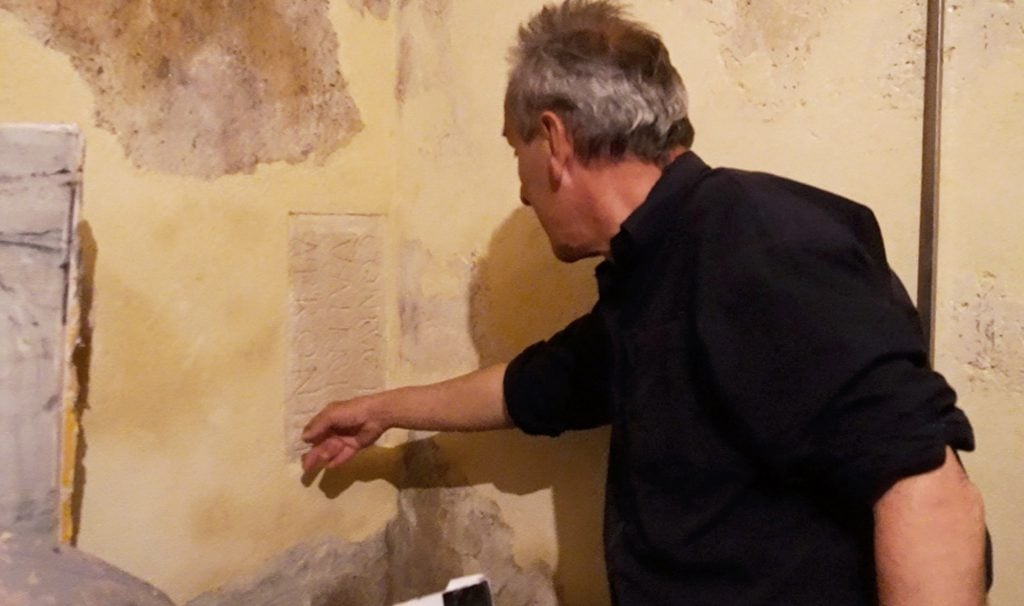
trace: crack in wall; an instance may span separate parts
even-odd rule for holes
[[[185,0],[97,0],[87,3],[68,0],[0,0],[0,7],[21,18],[45,45],[67,54],[96,97],[96,124],[116,135],[127,155],[139,167],[168,173],[213,178],[227,174],[253,171],[258,164],[279,161],[298,163],[311,157],[320,162],[352,139],[362,128],[360,113],[349,93],[338,63],[338,38],[328,17],[329,0],[213,0],[199,3]],[[365,1],[375,14],[384,2]]]

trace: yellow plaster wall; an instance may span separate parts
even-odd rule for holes
[[[93,332],[86,426],[85,489],[78,546],[160,587],[180,601],[226,581],[297,542],[330,533],[357,540],[378,530],[394,513],[394,487],[381,480],[358,482],[334,501],[299,482],[299,467],[283,455],[287,223],[289,211],[387,213],[394,197],[395,109],[391,84],[393,24],[358,14],[342,3],[331,8],[340,43],[339,59],[366,126],[350,145],[323,164],[263,165],[254,174],[224,177],[213,181],[163,175],[134,168],[113,136],[93,123],[93,99],[66,57],[41,45],[18,19],[0,10],[0,121],[75,122],[82,125],[87,141],[83,219],[95,245]]]
[[[994,541],[996,578],[990,602],[994,606],[1009,606],[1024,603],[1024,544],[1020,532],[1024,519],[1020,496],[1024,491],[1024,343],[1024,244],[1019,231],[1024,222],[1020,183],[1024,155],[1024,4],[991,0],[951,3],[947,15],[946,57],[937,310],[937,365],[958,389],[962,405],[974,422],[978,451],[965,457],[966,465],[985,496],[988,522]]]
[[[404,98],[399,109],[402,168],[393,219],[413,252],[401,257],[417,259],[416,279],[402,281],[397,298],[429,303],[430,314],[407,313],[398,323],[404,337],[396,350],[394,375],[399,382],[429,380],[488,361],[506,358],[536,339],[543,338],[593,302],[592,263],[567,268],[554,261],[528,210],[518,208],[512,154],[499,136],[506,49],[519,22],[544,2],[424,2],[399,17],[400,54],[409,49],[400,77]],[[743,2],[634,2],[635,14],[661,31],[689,88],[697,134],[696,150],[710,163],[777,172],[833,190],[868,204],[879,214],[894,267],[913,291],[916,263],[925,9],[917,2]],[[563,599],[574,605],[606,603],[599,538],[607,435],[600,431],[552,440],[508,434],[438,438],[450,461],[502,505],[507,519],[517,528],[517,554],[523,562],[539,556],[553,564]]]
[[[329,11],[339,38],[339,62],[366,127],[324,164],[262,165],[252,174],[206,181],[135,170],[113,136],[93,125],[93,98],[64,55],[43,47],[16,18],[0,10],[0,121],[77,121],[86,132],[85,219],[96,243],[93,347],[85,427],[87,450],[80,546],[161,587],[180,601],[227,581],[297,542],[326,533],[358,540],[380,529],[394,513],[394,486],[365,469],[351,473],[352,486],[333,499],[300,484],[298,466],[283,459],[287,212],[388,212],[392,229],[388,277],[394,287],[388,320],[390,384],[432,380],[503,358],[556,329],[592,302],[591,262],[568,267],[557,264],[528,211],[519,207],[513,156],[500,137],[506,52],[519,22],[543,4],[536,0],[493,3],[447,0],[396,1],[385,21],[336,0]],[[661,31],[690,90],[699,153],[710,163],[777,172],[836,191],[870,205],[879,215],[895,268],[909,286],[915,280],[924,18],[922,2],[870,0],[859,3],[715,0],[639,0],[635,13]],[[606,434],[600,431],[553,440],[527,438],[511,432],[436,438],[447,457],[484,494],[497,500],[515,530],[516,556],[522,564],[540,558],[551,563],[565,604],[596,605],[607,601],[600,550],[600,525]],[[998,458],[984,468],[997,478]]]

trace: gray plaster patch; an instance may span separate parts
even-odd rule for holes
[[[454,476],[440,458],[437,446],[429,440],[406,445],[397,515],[384,530],[357,544],[332,537],[296,547],[268,562],[261,571],[191,600],[187,606],[233,606],[239,604],[266,606],[290,606],[294,604],[384,606],[442,590],[451,578],[478,573],[487,574],[498,606],[553,606],[557,603],[549,567],[540,563],[521,568],[513,559],[511,527],[501,519],[499,507]]]
[[[973,388],[986,390],[1024,393],[1024,302],[1012,299],[1001,285],[998,276],[990,272],[982,272],[974,278],[961,280],[961,286],[957,289],[960,294],[950,307],[952,321],[956,336],[956,342],[953,352],[961,370]]]
[[[387,546],[382,532],[357,545],[337,538],[328,538],[295,547],[275,557],[256,573],[236,580],[224,587],[201,595],[188,602],[188,606],[231,606],[241,604],[256,606],[290,606],[302,604],[317,606],[386,604],[388,592],[387,577]]]
[[[360,115],[339,69],[337,36],[328,17],[329,0],[254,0],[249,2],[166,0],[150,2],[47,0],[0,0],[0,8],[21,17],[44,44],[67,54],[96,97],[96,124],[116,134],[128,157],[139,167],[165,172],[209,178],[253,170],[260,163],[280,161],[295,163],[311,158],[322,161],[362,129]]]
[[[44,538],[27,539],[8,533],[0,533],[0,603],[4,606],[173,606],[172,602],[159,590],[107,564],[101,560],[72,548],[57,545],[52,539]]]

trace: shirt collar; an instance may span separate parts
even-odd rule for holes
[[[620,269],[624,269],[636,262],[639,258],[652,251],[672,226],[672,220],[679,201],[710,169],[694,152],[688,151],[680,156],[667,166],[643,203],[630,214],[610,243],[611,256],[614,265]]]

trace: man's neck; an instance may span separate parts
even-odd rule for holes
[[[663,169],[660,165],[632,158],[628,158],[614,162],[598,161],[585,168],[587,176],[585,181],[587,198],[592,201],[593,216],[601,244],[600,254],[608,258],[610,254],[610,241],[620,230],[623,223],[638,207],[644,203],[655,184],[662,176]],[[669,154],[668,164],[687,151],[685,148],[678,148]]]

